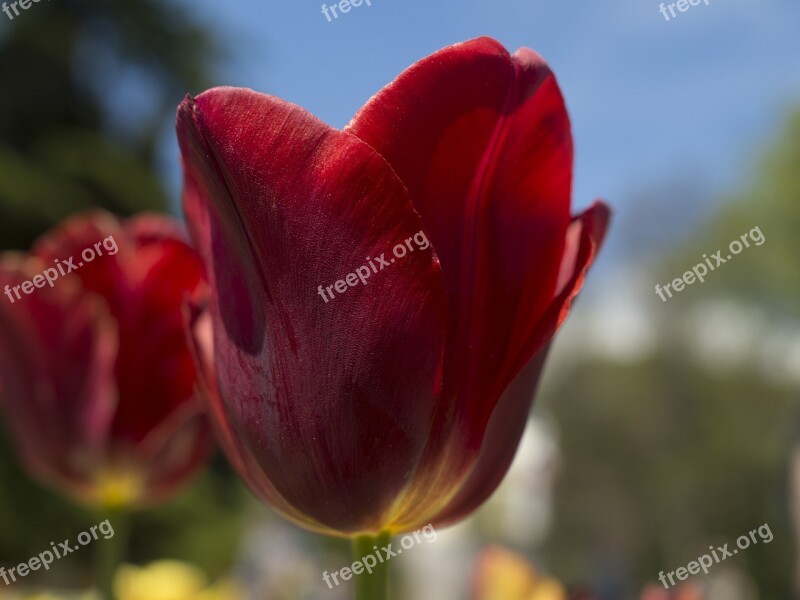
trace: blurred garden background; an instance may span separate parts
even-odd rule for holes
[[[410,552],[395,567],[406,598],[446,600],[470,597],[476,559],[488,544],[506,545],[570,587],[590,589],[599,600],[636,598],[646,583],[768,522],[775,540],[743,551],[698,579],[712,600],[773,600],[797,597],[800,520],[800,71],[799,6],[791,0],[703,4],[667,24],[653,3],[614,1],[600,7],[508,1],[492,5],[379,1],[328,24],[316,3],[231,2],[150,0],[56,0],[36,5],[11,21],[0,13],[0,248],[26,250],[37,236],[67,216],[98,205],[123,216],[148,209],[178,214],[180,170],[173,128],[175,108],[185,94],[224,84],[252,87],[296,101],[335,126],[342,126],[367,98],[413,61],[445,45],[484,33],[512,48],[527,44],[548,58],[562,84],[574,124],[576,152],[575,206],[583,207],[596,195],[608,199],[616,213],[607,248],[552,351],[524,444],[506,483],[473,518]],[[327,590],[320,574],[350,563],[347,543],[313,537],[277,519],[250,496],[219,454],[186,491],[162,507],[133,515],[128,560],[141,565],[165,557],[194,563],[212,580],[232,575],[259,592],[252,598],[347,598],[349,589]],[[0,422],[0,565],[12,566],[106,517],[85,512],[29,480],[18,465]],[[665,303],[653,291],[756,226],[766,238]],[[46,574],[48,585],[69,588],[88,582],[93,547],[69,556]],[[24,582],[35,588],[39,572]]]

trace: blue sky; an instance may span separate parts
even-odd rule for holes
[[[321,0],[227,0],[181,0],[220,33],[232,52],[215,77],[218,84],[248,87],[282,97],[303,106],[333,126],[343,127],[364,101],[414,61],[446,45],[481,35],[494,36],[511,50],[528,45],[549,60],[563,88],[572,119],[576,150],[574,205],[579,208],[602,196],[623,211],[633,191],[692,176],[717,191],[734,189],[754,157],[777,132],[789,108],[800,104],[800,4],[795,0],[715,0],[695,6],[666,22],[654,0],[569,1],[507,0],[460,2],[447,0],[373,0],[329,23],[321,12]],[[177,148],[170,134],[166,150],[173,181],[177,189]]]

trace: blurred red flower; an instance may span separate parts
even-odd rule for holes
[[[460,520],[483,502],[501,482],[519,444],[549,340],[565,317],[603,238],[610,212],[600,201],[574,219],[570,215],[572,144],[568,116],[556,80],[542,58],[527,48],[510,54],[493,39],[483,38],[445,48],[411,67],[369,101],[343,132],[329,127],[295,104],[244,89],[214,88],[180,105],[176,124],[185,166],[184,207],[192,234],[205,260],[212,288],[213,354],[208,346],[209,386],[218,390],[214,408],[226,452],[255,493],[286,517],[312,530],[341,535],[410,530],[427,523],[443,524]],[[327,303],[318,296],[320,287],[338,279],[348,292]],[[431,247],[418,246],[401,259],[394,248],[424,238]],[[345,276],[370,264],[370,279],[356,284]]]
[[[185,240],[176,221],[165,216],[143,215],[122,223],[108,213],[96,212],[70,219],[40,238],[29,255],[7,252],[0,257],[0,283],[6,294],[0,297],[0,401],[20,457],[32,476],[90,504],[145,504],[158,501],[181,485],[206,459],[212,440],[202,401],[195,393],[196,370],[186,343],[183,304],[189,300],[200,301],[208,289],[201,260]]]
[[[640,600],[702,600],[706,597],[702,587],[696,584],[687,582],[688,583],[682,583],[669,591],[665,590],[663,586],[656,584],[648,584],[642,591]]]

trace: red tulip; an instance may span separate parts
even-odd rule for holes
[[[679,584],[667,592],[663,586],[656,584],[652,584],[645,587],[642,591],[640,600],[703,600],[706,596],[702,587],[694,583],[688,582]]]
[[[605,233],[609,212],[601,202],[575,218],[570,217],[572,146],[568,117],[554,76],[540,56],[525,48],[511,55],[496,41],[484,38],[446,48],[412,66],[367,103],[343,132],[329,127],[295,104],[244,89],[216,88],[184,101],[178,109],[177,129],[185,166],[184,210],[206,264],[212,290],[213,351],[198,339],[215,396],[213,410],[227,454],[256,494],[285,516],[310,529],[340,535],[410,530],[431,521],[440,525],[462,519],[484,501],[499,484],[516,451],[550,339],[563,320]]]
[[[183,483],[202,464],[210,448],[211,436],[201,399],[195,392],[196,373],[184,332],[183,303],[208,291],[201,260],[185,241],[174,219],[153,215],[137,217],[121,223],[109,214],[99,212],[71,219],[39,239],[29,256],[6,252],[0,259],[0,283],[6,295],[0,298],[0,400],[23,463],[35,477],[87,503],[144,504],[160,500]]]

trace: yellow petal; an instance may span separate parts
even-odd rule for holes
[[[143,568],[130,565],[126,565],[119,569],[115,578],[115,590],[118,600],[193,600],[207,587],[207,579],[201,570],[189,564],[177,561],[165,560],[153,563]]]

